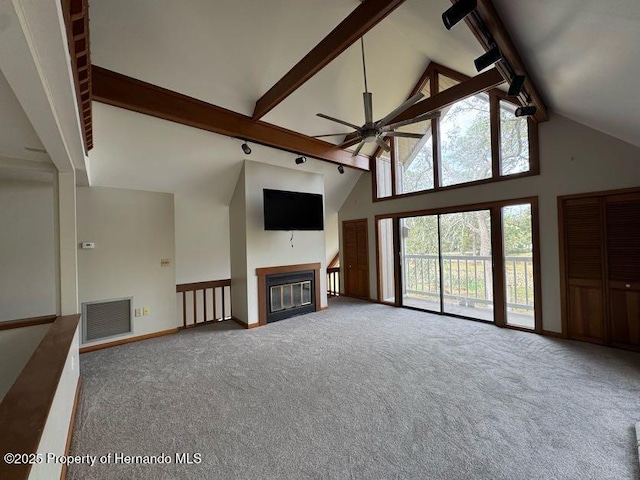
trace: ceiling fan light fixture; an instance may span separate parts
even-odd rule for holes
[[[340,174],[344,174],[345,170],[343,165],[338,165],[337,169]]]
[[[503,59],[503,57],[498,47],[495,46],[476,59],[475,59],[474,63],[476,68],[478,72],[480,72],[491,65]]]
[[[442,20],[446,29],[449,30],[476,9],[477,4],[477,0],[460,0],[442,14]]]
[[[298,165],[305,163],[307,160],[305,156],[301,155],[295,159],[295,163]]]
[[[246,140],[245,140],[241,147],[243,151],[246,155],[250,155],[252,152],[252,151],[248,144]]]
[[[531,105],[527,105],[527,106],[520,107],[515,110],[515,116],[518,117],[526,117],[535,115],[535,114],[537,110],[536,106]]]
[[[522,91],[526,77],[523,75],[514,75],[511,81],[508,93],[509,96],[519,96]]]

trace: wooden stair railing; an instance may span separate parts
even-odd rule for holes
[[[335,297],[340,295],[339,280],[340,271],[340,267],[334,267],[332,268],[327,268],[327,295],[331,297]]]
[[[183,328],[189,328],[201,325],[214,323],[231,319],[230,297],[231,279],[182,284],[176,285],[176,292],[182,294],[182,308]],[[213,289],[212,298],[212,318],[208,318],[208,299],[207,292]],[[189,292],[191,292],[192,310],[192,322],[188,322],[189,318],[187,306]],[[199,306],[203,313],[202,320],[198,322],[198,316]],[[217,309],[218,303],[220,299],[221,308]],[[201,295],[197,295],[199,291],[203,291]],[[229,301],[226,300],[228,295]]]

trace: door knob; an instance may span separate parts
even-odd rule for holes
[[[626,289],[627,288],[630,288],[631,286],[631,284],[625,284]]]
[[[352,268],[352,265],[349,265],[349,268]]]

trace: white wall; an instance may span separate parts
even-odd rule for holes
[[[174,203],[173,194],[146,192],[102,187],[80,187],[77,192],[77,206],[78,242],[95,242],[95,250],[78,250],[79,302],[87,302],[133,296],[135,308],[150,307],[150,315],[133,318],[133,333],[127,336],[137,336],[170,329],[179,325],[176,309],[175,274]],[[160,261],[165,258],[171,259],[170,267],[160,267]]]
[[[13,384],[52,324],[44,324],[30,327],[18,328],[0,331],[0,402],[7,392]]]
[[[232,312],[232,316],[248,324],[249,315],[247,301],[247,233],[246,210],[245,181],[245,166],[243,165],[235,190],[230,203],[229,210],[230,253]]]
[[[326,262],[327,266],[339,252],[339,234],[338,227],[339,229],[338,212],[333,212],[329,213],[325,211],[325,230]]]
[[[57,284],[58,280],[57,265],[56,215],[57,215],[56,189],[53,175],[45,174],[41,181],[29,181],[0,178],[0,321],[54,314],[57,314]]]
[[[176,284],[216,280],[220,280],[230,278],[229,239],[229,206],[221,204],[213,197],[206,192],[195,192],[175,193],[175,234],[176,256]]]
[[[79,335],[80,327],[78,327],[72,341],[66,361],[47,419],[36,453],[42,454],[45,458],[48,452],[59,456],[66,455],[67,438],[79,379]],[[30,480],[46,480],[60,477],[62,464],[45,462],[32,465],[29,477]]]
[[[244,177],[244,191],[246,206],[246,302],[247,306],[246,317],[242,317],[244,307],[239,307],[240,298],[234,296],[234,315],[247,324],[258,323],[258,298],[256,268],[312,263],[321,263],[320,280],[320,306],[327,306],[326,289],[326,251],[324,231],[294,231],[293,246],[290,241],[291,232],[279,231],[265,231],[263,215],[263,189],[267,188],[300,192],[324,194],[324,181],[321,175],[249,161],[245,161],[243,173],[240,178],[239,183]],[[234,250],[236,242],[242,241],[233,234],[242,228],[234,228],[234,224],[242,214],[234,208],[242,203],[238,201],[234,206],[236,195],[243,193],[237,186],[230,213],[231,217],[232,272],[236,273],[233,262],[240,253]]]
[[[371,174],[363,175],[339,211],[339,221],[366,217],[369,221],[369,250],[370,292],[376,292],[375,231],[374,215],[410,211],[533,196],[539,197],[543,329],[556,332],[561,330],[558,229],[557,220],[557,199],[558,195],[632,187],[640,185],[640,148],[624,142],[560,116],[552,115],[550,121],[540,125],[540,145],[541,175],[489,184],[415,196],[394,200],[372,203],[371,198]]]

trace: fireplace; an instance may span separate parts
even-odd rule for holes
[[[286,266],[262,268],[256,269],[258,280],[259,324],[261,325],[319,310],[320,308],[319,263],[312,264],[292,265]]]
[[[266,322],[268,323],[298,315],[315,311],[315,305],[316,301],[314,293],[314,274],[313,270],[301,272],[269,275],[266,277],[267,299],[267,317]]]

